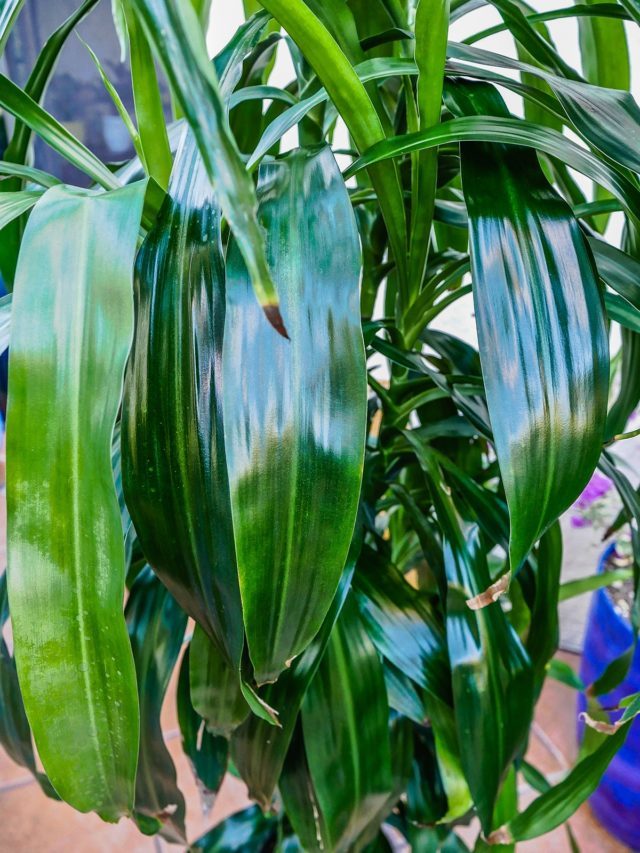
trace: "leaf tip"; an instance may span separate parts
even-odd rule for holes
[[[497,601],[502,594],[508,590],[511,578],[511,572],[509,571],[500,577],[496,582],[492,584],[483,592],[478,595],[466,600],[467,607],[472,610],[479,610]]]
[[[278,304],[268,304],[263,306],[263,310],[266,317],[271,326],[285,339],[290,340],[288,333],[284,324]]]

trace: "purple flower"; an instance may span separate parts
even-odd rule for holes
[[[594,503],[608,493],[612,487],[613,483],[609,478],[597,471],[596,471],[583,491],[576,501],[574,505],[577,509],[587,509]]]

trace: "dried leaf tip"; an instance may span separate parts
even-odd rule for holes
[[[278,305],[264,305],[263,308],[264,313],[268,321],[275,330],[283,337],[288,340],[290,339],[282,318]]]
[[[622,721],[611,723],[593,719],[586,711],[579,714],[579,719],[584,721],[589,727],[600,733],[610,735],[615,734],[622,724]]]
[[[511,572],[509,571],[498,579],[495,583],[491,584],[485,591],[476,596],[471,598],[466,601],[467,606],[472,610],[479,610],[497,601],[500,596],[509,589],[511,577]]]
[[[514,842],[510,831],[507,825],[504,825],[490,834],[487,839],[487,842],[491,845],[500,845],[513,844]]]

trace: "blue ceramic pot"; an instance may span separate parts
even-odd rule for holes
[[[624,745],[611,762],[596,791],[590,799],[590,805],[601,824],[614,836],[634,850],[640,850],[640,726],[634,723]],[[593,592],[580,670],[580,674],[585,684],[590,684],[603,673],[608,664],[631,646],[633,637],[629,623],[617,613],[605,588]],[[622,698],[640,691],[640,646],[638,646],[627,678],[613,691],[602,698],[602,704],[606,707],[615,707]],[[605,551],[600,560],[598,571],[602,572],[614,549],[613,544]],[[580,712],[586,708],[585,696],[580,695],[578,704]]]

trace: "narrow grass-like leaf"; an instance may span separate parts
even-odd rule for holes
[[[359,80],[351,64],[330,33],[302,0],[264,0],[263,5],[281,24],[300,48],[318,76],[345,122],[359,150],[363,151],[385,136],[381,121],[364,87]],[[370,173],[385,221],[400,281],[401,293],[406,284],[406,259],[407,243],[404,207],[399,179],[394,165],[386,164],[384,168],[373,168]]]
[[[182,607],[203,628],[238,672],[243,642],[243,632],[225,454],[220,379],[225,301],[224,262],[222,253],[219,208],[193,138],[188,134],[178,151],[168,198],[138,255],[136,269],[136,332],[125,385],[122,437],[124,495],[147,559]]]
[[[276,337],[262,324],[251,297],[249,278],[235,243],[230,246],[227,261],[228,300],[224,347],[224,407],[225,431],[238,568],[248,646],[259,684],[275,679],[291,659],[302,651],[318,631],[334,596],[353,534],[362,474],[366,404],[366,377],[359,314],[359,251],[355,221],[347,192],[329,148],[295,151],[282,160],[262,167],[259,190],[261,222],[267,234],[267,254],[278,285],[291,342]]]
[[[567,777],[534,800],[523,812],[492,834],[491,839],[494,843],[505,843],[509,844],[536,838],[549,832],[566,821],[595,790],[603,774],[616,753],[624,743],[633,721],[629,720],[613,734],[606,737],[599,747],[591,754],[577,763]]]
[[[375,649],[362,624],[355,602],[348,597],[319,668],[305,696],[302,713],[305,750],[326,836],[323,840],[326,848],[339,853],[357,848],[364,834],[378,828],[370,825],[386,802],[392,789],[391,759],[388,724],[388,710],[382,667]],[[331,727],[325,725],[331,718]]]
[[[195,11],[188,3],[173,3],[168,0],[131,0],[160,59],[195,137],[208,175],[214,186],[222,211],[232,230],[247,267],[255,294],[269,321],[279,333],[286,336],[278,306],[278,297],[265,256],[263,236],[256,218],[257,205],[254,188],[229,129],[216,73],[208,58],[204,38]]]
[[[24,4],[24,0],[1,0],[0,5],[0,57],[4,51],[4,48],[12,27],[20,12]]]
[[[180,652],[188,618],[148,566],[138,576],[130,591],[125,613],[136,670],[140,708],[141,732],[136,784],[134,817],[141,831],[146,834],[160,833],[171,843],[185,843],[185,801],[177,785],[176,769],[163,737],[160,716],[170,677]]]
[[[105,819],[115,820],[132,810],[139,720],[134,666],[122,611],[124,587],[124,552],[121,522],[112,473],[111,440],[121,395],[123,371],[133,332],[132,268],[146,185],[139,183],[113,193],[83,193],[62,187],[49,189],[30,216],[18,265],[13,303],[7,441],[8,475],[7,479],[9,591],[18,673],[27,713],[43,765],[60,796],[80,811],[97,810]]]
[[[511,519],[510,552],[511,570],[517,571],[533,545],[551,523],[577,498],[595,469],[604,436],[608,374],[608,343],[603,311],[592,258],[569,207],[548,184],[534,155],[522,149],[464,145],[461,150],[463,186],[469,215],[474,301],[485,388],[495,443]],[[479,109],[487,98],[485,84],[465,84],[473,100],[479,95]],[[508,191],[496,198],[494,190],[497,175]]]
[[[66,159],[107,190],[119,187],[120,183],[103,163],[69,131],[7,77],[0,73],[0,106],[19,119]]]
[[[132,0],[122,0],[128,38],[133,96],[139,136],[136,149],[150,176],[154,178],[163,189],[167,188],[171,171],[172,159],[165,121],[161,94],[153,56],[145,34],[134,13]]]
[[[6,225],[32,208],[43,194],[43,190],[29,190],[7,193],[0,193],[0,229]]]

